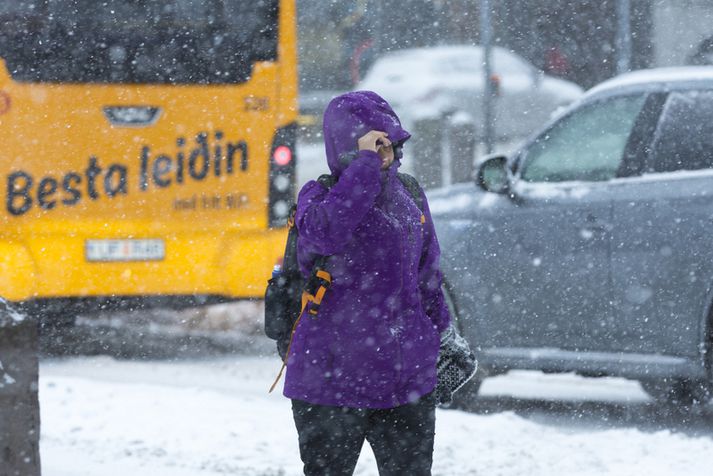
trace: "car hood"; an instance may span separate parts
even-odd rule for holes
[[[472,211],[472,206],[478,204],[484,198],[491,195],[496,195],[487,192],[476,186],[474,182],[466,182],[428,190],[426,192],[430,211],[433,217],[445,217],[458,216],[461,212]]]

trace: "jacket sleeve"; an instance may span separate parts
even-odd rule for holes
[[[421,190],[422,202],[422,212],[425,216],[424,229],[424,241],[419,266],[419,286],[422,304],[426,313],[440,334],[450,325],[451,317],[443,295],[442,286],[442,274],[440,270],[440,249],[425,194]]]
[[[381,191],[380,176],[381,159],[375,151],[360,151],[356,157],[342,173],[334,186],[328,190],[315,181],[308,182],[300,192],[295,220],[299,235],[299,244],[307,251],[321,255],[332,255],[340,252],[351,239],[354,231],[374,204],[376,198]]]

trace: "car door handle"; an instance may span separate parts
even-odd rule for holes
[[[609,231],[610,227],[606,225],[602,224],[603,225],[590,225],[586,226],[581,230],[586,231],[588,231],[594,233],[605,233]]]
[[[583,228],[583,231],[588,231],[594,233],[605,233],[611,231],[612,227],[610,222],[603,220],[598,218],[593,215],[587,215],[586,222]]]

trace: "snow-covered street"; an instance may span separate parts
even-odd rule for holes
[[[266,393],[279,367],[272,342],[260,335],[260,306],[254,303],[241,303],[232,307],[214,308],[206,314],[167,313],[130,316],[120,315],[82,320],[76,331],[60,339],[46,340],[44,345],[53,355],[42,360],[40,372],[40,398],[42,417],[41,456],[44,476],[121,476],[300,475],[301,465],[289,402],[278,393]],[[438,410],[434,476],[480,475],[525,476],[587,475],[708,476],[713,465],[713,406],[687,411],[653,403],[636,382],[615,378],[591,379],[570,375],[546,375],[536,372],[516,372],[484,381],[480,400],[473,412]],[[321,143],[301,145],[300,184],[324,172]],[[377,475],[374,458],[367,444],[357,467],[356,475]]]
[[[4,198],[0,213],[0,476],[300,476],[303,450],[308,473],[352,471],[362,437],[374,443],[382,473],[443,476],[713,476],[713,0],[0,0],[0,188]],[[354,475],[380,476],[373,450],[365,441]]]
[[[119,359],[108,356],[45,357],[40,368],[40,395],[42,418],[41,453],[45,476],[119,476],[293,475],[302,474],[289,402],[280,395],[266,392],[279,367],[277,358],[269,354],[270,342],[257,335],[248,353],[217,354],[204,348],[203,355],[193,355],[177,348],[175,355],[158,360]],[[535,372],[517,372],[485,381],[481,403],[473,413],[451,410],[438,410],[434,475],[637,475],[708,475],[713,464],[713,413],[709,407],[687,413],[653,404],[635,382],[619,379],[587,379],[571,375],[546,376]],[[367,445],[356,470],[358,475],[376,475],[375,462]],[[185,338],[177,333],[167,333],[164,327],[153,333],[165,340]],[[124,331],[116,342],[128,340],[131,331]]]

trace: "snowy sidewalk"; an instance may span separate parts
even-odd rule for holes
[[[278,366],[274,357],[234,356],[202,360],[149,362],[121,361],[106,357],[85,357],[49,360],[41,364],[40,395],[42,418],[41,454],[44,476],[117,476],[300,475],[301,469],[289,402],[278,394],[266,394]],[[607,430],[585,423],[580,427],[518,416],[511,410],[488,415],[438,410],[434,474],[445,476],[470,475],[536,476],[573,475],[708,476],[713,465],[713,428],[702,436],[688,436],[668,430],[648,431],[624,424]],[[635,383],[616,379],[597,382],[568,375],[553,379],[529,372],[485,381],[484,394],[527,394],[539,399],[557,393],[570,402],[574,396],[640,404],[647,399]],[[377,475],[373,456],[366,446],[355,474]]]

